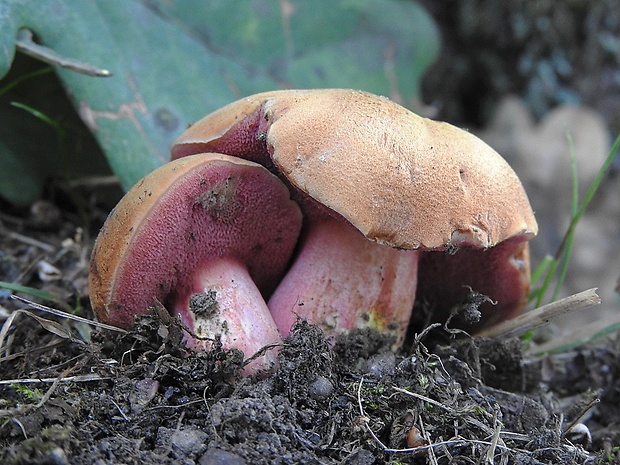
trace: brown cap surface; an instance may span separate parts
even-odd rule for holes
[[[486,144],[471,134],[454,126],[420,117],[387,99],[363,92],[343,89],[277,91],[259,94],[234,102],[199,121],[178,139],[173,150],[173,159],[207,149],[242,156],[264,163],[272,162],[291,184],[342,216],[370,239],[399,248],[442,249],[451,246],[466,245],[483,248],[491,247],[517,234],[529,238],[537,233],[537,225],[526,194],[517,176],[504,159]],[[261,144],[270,154],[271,160],[265,160],[256,154]]]

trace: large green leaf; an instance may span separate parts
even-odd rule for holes
[[[184,27],[208,47],[247,65],[261,74],[267,74],[283,86],[301,88],[336,87],[351,87],[391,96],[411,106],[419,96],[421,76],[438,53],[439,43],[437,30],[429,14],[415,2],[398,0],[322,0],[300,1],[253,0],[190,2],[159,0],[149,0],[143,2],[166,19]]]
[[[282,87],[352,87],[390,96],[410,105],[418,97],[421,74],[438,53],[438,35],[428,14],[413,2],[397,0],[322,0],[307,1],[277,0],[206,0],[202,1],[130,0],[0,0],[0,78],[7,73],[13,61],[19,31],[26,29],[33,32],[38,42],[63,57],[79,60],[113,72],[113,77],[95,77],[60,68],[57,72],[78,112],[101,146],[113,171],[118,175],[124,188],[128,188],[145,174],[167,161],[171,143],[189,124],[211,111],[245,95]],[[0,133],[0,164],[13,167],[28,177],[32,187],[29,191],[16,187],[19,181],[6,177],[1,180],[0,195],[24,202],[32,200],[53,159],[33,165],[33,159],[46,156],[28,145],[28,141],[20,148],[11,120],[4,121],[5,109],[0,109],[5,127]]]

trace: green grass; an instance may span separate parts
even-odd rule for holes
[[[542,280],[542,284],[530,293],[530,301],[535,300],[535,308],[541,306],[555,279],[556,283],[551,301],[556,300],[567,274],[570,260],[573,251],[575,230],[593,198],[597,192],[615,157],[620,147],[620,135],[618,135],[610,151],[585,195],[583,200],[579,204],[578,193],[578,179],[572,140],[569,134],[570,157],[572,181],[571,190],[571,221],[554,255],[545,257],[532,273],[532,287]]]
[[[60,153],[63,161],[66,163],[68,149],[67,148],[67,142],[66,131],[59,122],[40,111],[22,103],[13,101],[10,105],[21,109],[29,113],[36,118],[51,126],[55,130]]]
[[[29,401],[33,403],[38,403],[43,397],[43,395],[38,388],[32,389],[26,386],[19,384],[12,384],[11,387],[21,394],[25,398]]]
[[[0,88],[0,97],[8,92],[12,89],[20,84],[25,81],[39,76],[51,73],[54,69],[51,67],[45,67],[22,75],[10,82],[5,85],[4,87]]]
[[[14,292],[18,292],[26,294],[43,300],[55,302],[58,299],[53,295],[35,288],[30,287],[15,283],[0,281],[0,287]]]

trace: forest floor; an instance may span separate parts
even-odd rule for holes
[[[620,338],[615,335],[557,353],[537,355],[530,350],[533,342],[519,339],[458,337],[441,327],[412,329],[403,350],[391,352],[391,341],[373,331],[360,331],[328,342],[318,329],[301,321],[279,349],[279,367],[272,375],[256,379],[240,377],[241,353],[217,349],[188,355],[180,344],[178,327],[156,314],[143,317],[132,332],[109,332],[95,326],[87,295],[88,262],[94,236],[108,213],[86,191],[80,208],[58,192],[27,210],[0,204],[0,280],[19,283],[53,295],[52,300],[18,292],[36,305],[12,299],[8,290],[0,293],[0,464],[84,464],[335,464],[366,465],[388,463],[474,464],[479,463],[544,464],[620,464]],[[509,52],[538,63],[567,37],[571,31],[548,35],[532,26],[530,39],[504,37],[519,2],[505,2],[492,21],[458,28],[454,21],[469,22],[467,5],[475,5],[480,16],[493,2],[463,0],[460,7],[434,12],[445,37],[444,53],[432,73],[454,77],[439,89],[428,83],[425,91],[439,118],[474,127],[489,127],[492,110],[507,93],[519,94],[537,122],[552,106],[564,104],[568,88],[594,107],[614,132],[620,107],[617,88],[600,81],[594,88],[585,71],[595,64],[599,76],[609,76],[609,55],[585,49],[584,31],[574,36],[583,58],[570,76],[560,74],[552,86],[542,73],[550,67],[533,65],[531,73],[510,67]],[[612,178],[594,208],[591,228],[606,234],[596,273],[587,274],[613,298],[613,286],[618,277],[617,178]],[[542,248],[548,251],[563,223],[540,215]],[[532,203],[548,201],[557,187],[532,184]],[[36,306],[46,305],[86,319],[82,321],[48,313]],[[593,11],[610,3],[602,0],[583,3]],[[588,264],[576,259],[573,270],[578,277]],[[449,63],[457,63],[461,74],[445,72]],[[607,310],[618,313],[612,299]],[[605,225],[610,217],[612,236]]]

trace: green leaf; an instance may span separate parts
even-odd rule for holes
[[[268,74],[282,86],[301,88],[337,87],[355,88],[389,96],[409,106],[416,104],[420,94],[421,76],[439,53],[439,34],[429,14],[415,2],[398,0],[313,0],[313,2],[237,0],[233,6],[227,0],[198,2],[170,2],[166,0],[149,0],[146,4],[164,18],[186,27],[208,47],[214,48],[259,72]]]
[[[352,87],[390,96],[410,106],[419,98],[421,74],[437,55],[439,44],[438,33],[429,15],[414,2],[399,0],[315,0],[311,2],[264,0],[207,0],[198,2],[157,0],[0,0],[0,78],[8,72],[17,48],[56,65],[57,73],[80,116],[95,137],[126,190],[146,174],[167,161],[172,142],[188,125],[210,112],[242,96],[283,87]],[[0,163],[10,164],[28,179],[35,193],[56,164],[54,160],[38,161],[33,147],[25,157],[12,139],[10,147],[0,147]],[[8,192],[3,182],[0,195],[19,198],[19,189]],[[112,73],[112,77],[94,77],[92,69]],[[90,75],[80,74],[74,69],[90,70]]]
[[[15,292],[19,292],[31,295],[40,299],[51,301],[56,301],[56,299],[53,295],[41,290],[16,283],[12,283],[3,281],[0,281],[0,288],[8,289]]]

